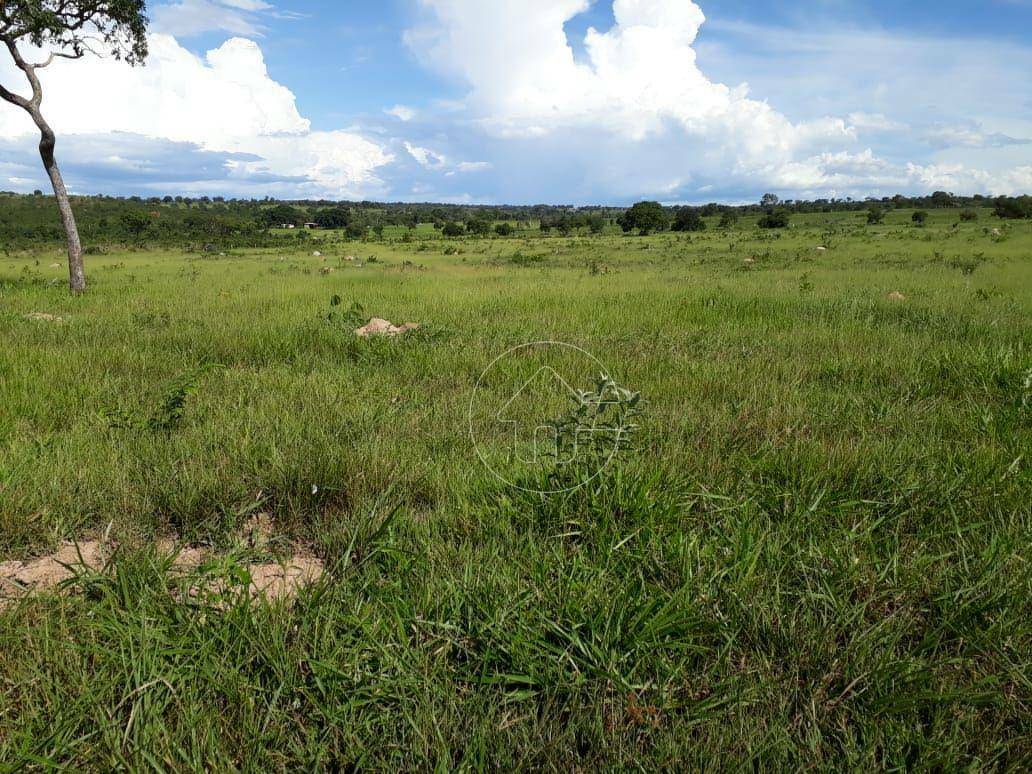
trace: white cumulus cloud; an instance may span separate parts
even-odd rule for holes
[[[259,44],[243,38],[232,38],[200,58],[166,34],[149,35],[150,55],[144,67],[133,68],[110,59],[88,58],[72,62],[59,60],[41,72],[45,93],[44,112],[60,137],[121,133],[195,144],[200,150],[248,154],[256,160],[228,162],[238,184],[235,191],[247,195],[246,176],[252,174],[298,180],[292,187],[299,194],[342,197],[383,191],[376,172],[393,158],[387,149],[354,130],[312,131],[310,121],[299,114],[292,91],[270,77]],[[0,138],[11,139],[35,133],[35,128],[25,113],[10,106],[0,111]],[[25,80],[9,61],[0,65],[0,83],[22,85]],[[110,134],[112,154],[118,155],[119,134]],[[250,0],[233,0],[239,4],[255,3]]]
[[[995,175],[887,160],[860,143],[865,134],[913,135],[913,128],[884,115],[854,108],[843,117],[829,116],[795,120],[766,102],[753,98],[747,85],[730,86],[710,78],[699,65],[695,46],[706,19],[700,4],[687,0],[613,0],[614,25],[607,32],[589,28],[583,40],[583,55],[576,54],[565,30],[566,23],[589,8],[591,0],[524,0],[520,3],[480,0],[419,0],[425,19],[406,33],[405,42],[424,64],[467,84],[465,108],[473,122],[510,158],[494,165],[523,175],[534,158],[557,160],[577,182],[577,200],[625,198],[648,194],[689,199],[720,191],[725,197],[774,186],[797,195],[827,196],[864,194],[891,188],[910,190],[946,180],[970,183],[977,190],[1005,192],[1022,179],[1019,172]],[[968,144],[1006,141],[1003,137],[968,132],[961,136],[938,137]]]

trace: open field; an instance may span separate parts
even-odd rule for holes
[[[339,242],[329,233],[302,248],[189,253],[161,249],[89,255],[90,292],[69,297],[58,247],[0,256],[0,562],[48,553],[65,540],[106,536],[118,544],[112,572],[82,572],[78,589],[10,602],[0,610],[0,767],[57,763],[96,769],[135,765],[164,769],[361,767],[379,769],[669,767],[1025,768],[1032,764],[1032,454],[1032,221],[957,223],[956,211],[934,211],[924,229],[910,225],[910,211],[892,211],[882,226],[864,226],[864,212],[797,216],[788,231],[761,231],[750,222],[688,235],[441,239],[430,229],[407,241],[388,229],[384,241]],[[507,486],[481,465],[470,441],[467,412],[479,375],[513,345],[540,340],[563,341],[587,349],[647,401],[636,443],[587,486],[547,498]],[[254,604],[231,582],[250,561],[300,547],[322,559],[327,574],[293,599]],[[229,559],[202,568],[235,589],[213,598],[185,594],[156,545],[168,539],[217,549]],[[422,323],[419,330],[394,339],[356,338],[352,303],[363,316]],[[260,551],[237,536],[255,512],[270,514],[276,536]]]

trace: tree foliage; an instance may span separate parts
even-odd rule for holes
[[[783,208],[772,209],[759,220],[757,225],[761,228],[768,229],[778,229],[787,228],[790,224],[790,216],[788,211]]]
[[[147,55],[145,0],[4,0],[0,5],[0,38],[9,45],[20,40],[26,40],[36,47],[48,49],[56,56],[78,58],[88,53],[108,56],[135,65],[143,62]]]
[[[1007,197],[1001,196],[994,201],[994,212],[996,216],[1002,219],[1013,219],[1032,218],[1032,196],[1012,197]]]
[[[640,235],[645,236],[652,232],[665,230],[669,222],[668,216],[662,205],[654,201],[644,201],[634,204],[619,220],[622,230],[626,233],[637,230]]]
[[[706,229],[706,222],[703,218],[699,210],[693,207],[681,207],[676,211],[671,230],[679,232],[698,232]]]

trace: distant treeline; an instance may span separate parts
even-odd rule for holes
[[[197,249],[238,246],[266,246],[310,238],[305,223],[324,229],[339,229],[349,238],[382,237],[386,228],[410,230],[429,223],[444,236],[506,234],[534,228],[547,233],[602,233],[609,226],[619,225],[630,231],[635,208],[555,205],[493,206],[416,203],[340,202],[325,200],[289,201],[172,196],[144,198],[136,197],[85,196],[72,198],[82,237],[87,249],[109,244],[162,244]],[[735,225],[739,216],[757,215],[774,227],[792,214],[899,209],[992,208],[1000,218],[1032,218],[1032,197],[966,197],[940,191],[927,196],[854,200],[850,199],[782,200],[768,193],[757,204],[734,206],[712,203],[700,206],[664,207],[646,202],[645,215],[678,230],[694,230],[695,219],[720,216],[722,225]],[[39,192],[31,196],[0,191],[0,248],[9,249],[64,240],[64,233],[52,198]]]

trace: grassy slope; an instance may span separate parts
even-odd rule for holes
[[[736,764],[891,766],[1019,765],[1030,761],[1030,475],[1032,224],[982,220],[953,229],[956,213],[936,212],[923,230],[898,211],[882,227],[863,227],[863,213],[797,217],[791,232],[766,234],[744,223],[730,234],[463,241],[461,255],[443,256],[444,242],[321,245],[329,260],[272,251],[205,257],[149,251],[92,258],[92,292],[75,300],[45,280],[60,277],[57,251],[0,261],[0,560],[105,529],[144,538],[174,532],[194,540],[223,542],[259,496],[284,534],[310,539],[333,568],[333,580],[288,607],[214,613],[174,600],[155,556],[126,555],[117,581],[95,581],[87,598],[40,600],[0,614],[0,760],[51,759],[104,768],[124,761],[185,768],[209,764],[262,767],[341,762],[408,769],[436,763],[511,766]],[[510,345],[540,339],[560,339],[589,349],[650,401],[642,449],[577,494],[541,499],[509,491],[476,462],[465,425],[470,392],[482,368]],[[111,428],[103,410],[150,412],[176,375],[206,362],[226,366],[200,378],[182,425],[171,433]],[[396,322],[423,320],[424,331],[404,341],[361,341],[321,319],[333,293]],[[65,326],[24,320],[34,310],[68,317]],[[379,261],[359,267],[335,259],[350,252]]]

